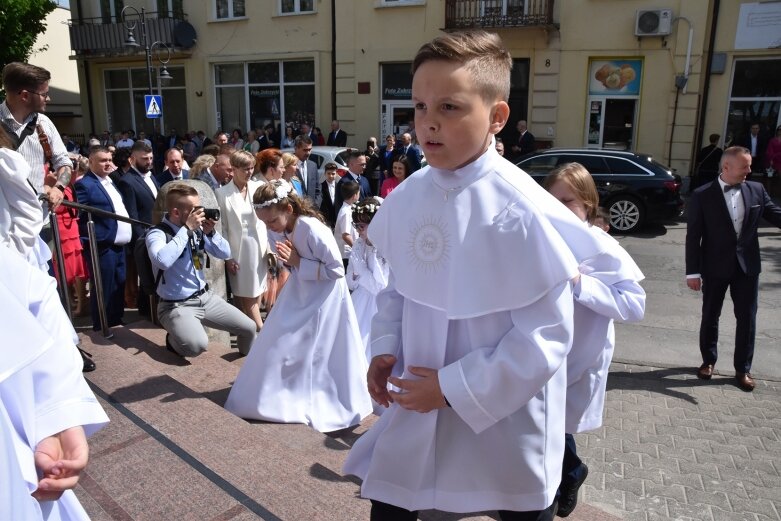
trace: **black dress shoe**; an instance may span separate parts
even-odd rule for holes
[[[77,347],[81,355],[83,362],[83,372],[90,372],[96,370],[96,364],[91,360],[92,355],[89,353]]]
[[[755,387],[755,382],[750,373],[736,373],[736,379],[738,387],[743,390],[747,392],[752,392]]]
[[[700,366],[697,372],[697,377],[700,379],[707,380],[711,379],[713,374],[714,368],[714,364],[704,364]]]
[[[558,500],[558,509],[556,515],[563,518],[569,516],[574,510],[577,504],[577,497],[579,489],[588,476],[588,467],[583,463],[583,473],[581,479],[574,483],[567,485],[562,483],[560,487],[560,496]]]

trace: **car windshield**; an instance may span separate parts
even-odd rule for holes
[[[346,167],[347,165],[347,161],[348,151],[346,150],[337,154],[334,159],[336,163],[337,163],[342,166]]]

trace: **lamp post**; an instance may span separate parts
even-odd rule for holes
[[[171,54],[171,49],[166,43],[159,41],[155,41],[150,44],[146,27],[145,9],[141,8],[140,12],[132,6],[125,6],[121,12],[121,16],[127,31],[127,37],[125,41],[125,46],[130,49],[135,50],[141,46],[136,40],[134,36],[134,30],[139,26],[139,36],[143,45],[145,53],[148,84],[149,95],[154,95],[152,79],[152,53],[155,47],[161,47],[165,49],[167,54],[165,61],[156,55],[156,57],[162,66],[162,69],[159,74],[159,80],[161,83],[170,81],[172,78],[166,67],[170,60]],[[131,11],[139,19],[133,20],[128,19],[128,11]],[[153,120],[153,130],[157,126]]]

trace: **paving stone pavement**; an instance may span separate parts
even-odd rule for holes
[[[697,380],[692,367],[656,367],[632,365],[614,362],[609,378],[604,423],[602,429],[576,436],[579,454],[589,466],[590,474],[583,487],[583,501],[629,521],[781,521],[781,382],[759,381],[754,393],[746,393],[733,385],[733,374],[717,375],[710,381]]]

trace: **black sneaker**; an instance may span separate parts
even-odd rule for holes
[[[77,347],[81,355],[83,362],[83,372],[90,372],[96,370],[96,365],[92,359],[92,355],[89,353]]]
[[[588,467],[583,463],[583,474],[581,479],[574,483],[568,485],[562,484],[560,488],[560,496],[558,500],[558,511],[556,515],[563,518],[568,516],[575,510],[577,503],[577,498],[579,489],[588,476]]]

